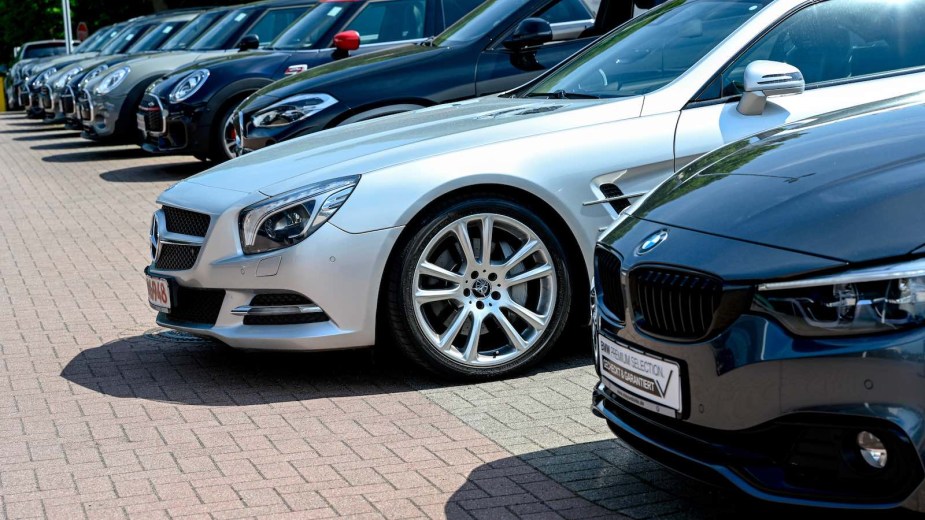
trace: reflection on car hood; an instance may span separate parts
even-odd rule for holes
[[[925,104],[908,104],[908,97],[901,102],[888,102],[822,117],[775,130],[749,140],[734,143],[696,161],[651,194],[634,213],[636,217],[660,223],[849,262],[863,262],[907,255],[925,242],[921,213],[925,192]]]
[[[186,182],[249,192],[259,191],[272,195],[292,188],[293,182],[283,182],[299,176],[299,185],[346,175],[364,174],[417,159],[565,129],[638,116],[642,105],[641,97],[609,102],[599,100],[581,101],[487,97],[462,102],[443,105],[335,128],[272,146],[229,162],[190,178]]]

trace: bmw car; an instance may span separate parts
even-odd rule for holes
[[[925,401],[922,376],[925,361],[925,234],[916,216],[925,197],[925,96],[917,95],[810,119],[728,145],[690,164],[629,209],[602,237],[595,255],[596,366],[602,378],[594,393],[594,409],[620,438],[648,456],[682,472],[739,489],[757,498],[791,504],[874,509],[906,505],[924,511]]]
[[[505,94],[437,106],[338,127],[259,150],[179,182],[160,196],[152,227],[150,297],[163,326],[214,337],[234,347],[303,350],[363,347],[391,337],[399,350],[432,371],[459,377],[499,377],[539,361],[571,325],[583,326],[591,320],[586,306],[595,239],[633,196],[648,191],[681,166],[723,144],[794,120],[919,90],[925,77],[925,25],[871,23],[871,19],[913,19],[925,11],[925,0],[826,0],[678,0],[659,6],[613,31],[527,86]],[[849,36],[835,46],[831,32]]]

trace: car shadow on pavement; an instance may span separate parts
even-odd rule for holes
[[[776,505],[757,501],[731,489],[720,489],[677,474],[638,454],[620,440],[615,439],[584,443],[529,453],[490,462],[476,468],[468,476],[465,483],[454,493],[445,506],[446,517],[451,520],[479,518],[503,518],[524,516],[578,518],[662,518],[701,520],[710,519],[766,519],[828,517],[822,509]],[[865,511],[829,511],[841,520],[859,520],[873,518],[895,520],[915,518],[910,511],[875,512]]]
[[[13,140],[26,142],[37,141],[42,141],[58,139],[78,138],[80,134],[78,131],[57,129],[59,133],[40,133],[33,135],[18,137],[14,137]]]
[[[40,122],[35,122],[33,123],[10,123],[9,126],[16,126],[21,128],[8,130],[0,130],[0,134],[26,134],[45,133],[57,131],[58,132],[62,131],[62,127],[53,125],[46,125]]]
[[[128,147],[119,149],[105,150],[92,150],[77,152],[51,155],[41,158],[44,162],[65,163],[91,161],[121,160],[130,159],[137,159],[150,157],[150,154],[138,147]]]
[[[373,349],[310,353],[247,351],[230,348],[222,343],[164,329],[157,328],[142,334],[122,338],[83,351],[68,362],[60,374],[66,380],[91,390],[113,397],[134,398],[179,404],[217,406],[233,406],[256,405],[347,396],[409,392],[414,390],[409,380],[415,376],[401,367],[391,366],[377,361]]]
[[[121,146],[125,146],[120,144],[87,140],[83,139],[71,139],[66,141],[40,144],[30,146],[31,149],[36,151],[51,150],[62,150],[85,149],[99,148]],[[73,137],[79,137],[79,134],[73,134]]]
[[[213,165],[213,164],[199,161],[184,163],[160,164],[143,165],[108,171],[100,174],[100,178],[106,181],[124,183],[178,181],[201,172]]]

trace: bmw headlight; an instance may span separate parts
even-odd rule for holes
[[[200,69],[191,73],[182,79],[173,89],[169,95],[170,102],[175,103],[181,102],[189,98],[199,90],[210,75],[209,69]]]
[[[761,284],[752,304],[752,311],[770,315],[795,334],[803,336],[842,336],[888,332],[918,326],[925,324],[925,258],[899,264],[853,271],[831,276],[788,282]]]
[[[94,89],[94,93],[104,95],[110,93],[121,84],[130,73],[132,69],[128,66],[124,66],[110,72],[99,81]]]
[[[42,87],[45,83],[53,74],[57,72],[57,68],[53,67],[52,68],[45,70],[34,79],[31,84],[33,88],[38,89]]]
[[[285,126],[304,119],[338,102],[335,98],[326,94],[305,94],[288,98],[257,112],[253,118],[253,122],[256,127],[272,127]]]
[[[334,179],[314,184],[276,196],[245,208],[240,214],[239,220],[242,248],[245,254],[255,254],[292,246],[304,240],[331,218],[346,201],[360,180],[360,175]]]
[[[89,83],[97,78],[105,71],[109,68],[109,65],[103,64],[93,69],[79,82],[78,87],[81,90],[85,88]]]
[[[53,86],[55,90],[60,90],[64,88],[68,81],[83,70],[83,67],[79,66],[76,66],[66,71],[63,75],[60,75],[59,79],[55,82]]]

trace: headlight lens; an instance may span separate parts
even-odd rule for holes
[[[84,67],[76,66],[66,71],[66,73],[60,76],[58,80],[54,83],[53,87],[57,90],[63,89],[67,82],[75,75],[82,71]]]
[[[80,89],[84,89],[90,82],[99,77],[101,73],[107,70],[110,66],[103,64],[93,69],[79,82],[78,87]]]
[[[241,212],[239,220],[242,248],[245,254],[255,254],[292,246],[304,240],[330,219],[346,201],[360,180],[360,176],[350,176],[314,184],[276,196],[246,208]]]
[[[274,127],[285,126],[301,120],[338,102],[335,98],[326,94],[305,94],[288,98],[257,112],[253,118],[253,122],[256,127]]]
[[[174,103],[181,102],[187,99],[197,92],[202,86],[210,75],[209,69],[200,69],[191,73],[182,79],[174,88],[169,95],[170,102]]]
[[[753,301],[752,310],[772,316],[794,333],[801,336],[843,336],[889,332],[922,325],[925,321],[925,259],[895,265],[859,270],[828,277],[761,285]]]
[[[104,95],[110,93],[122,83],[132,70],[129,66],[123,66],[110,72],[100,80],[94,90],[95,93]]]
[[[33,80],[32,85],[35,88],[41,88],[50,77],[52,75],[57,72],[57,68],[53,67],[46,70],[40,74]]]

